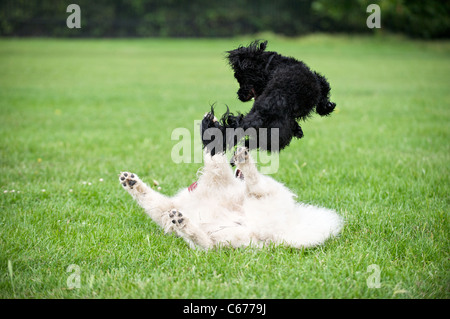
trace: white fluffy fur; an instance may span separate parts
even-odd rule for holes
[[[245,179],[236,178],[225,155],[218,154],[212,157],[205,153],[204,158],[205,165],[199,178],[197,187],[191,192],[186,189],[181,190],[176,196],[169,198],[153,190],[132,173],[120,173],[119,181],[152,219],[167,232],[174,232],[186,240],[192,248],[199,247],[207,249],[220,245],[238,247],[251,245],[261,247],[268,243],[283,244],[298,248],[320,245],[330,237],[338,235],[343,225],[343,220],[336,212],[328,209],[304,204],[296,202],[294,194],[282,184],[267,176],[260,174],[246,149],[240,148],[235,155],[236,166],[242,171]]]

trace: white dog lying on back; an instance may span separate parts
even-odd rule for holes
[[[204,157],[205,165],[197,183],[179,192],[176,196],[169,198],[153,190],[138,178],[136,174],[125,172],[120,174],[119,181],[151,218],[167,232],[174,232],[186,240],[192,248],[199,247],[207,249],[217,246],[227,246],[238,247],[251,245],[261,247],[269,243],[282,244],[298,248],[320,245],[330,237],[338,235],[343,225],[343,219],[335,212],[328,209],[303,204],[295,201],[296,196],[282,184],[269,177],[259,173],[248,151],[244,148],[239,148],[234,156],[238,174],[234,174],[225,155],[217,154],[212,157],[205,153]]]

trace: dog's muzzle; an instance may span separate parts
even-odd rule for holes
[[[242,102],[246,102],[251,100],[252,99],[256,99],[257,97],[257,96],[256,92],[254,88],[251,88],[251,89],[247,91],[248,90],[239,90],[238,93],[238,97]]]
[[[235,172],[235,177],[241,179],[239,180],[244,180],[244,176],[241,170],[240,169],[236,169]]]

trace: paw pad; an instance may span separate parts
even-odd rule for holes
[[[138,178],[135,174],[126,172],[122,172],[119,176],[119,181],[122,185],[124,188],[128,187],[133,190],[133,186],[137,184],[138,182]]]
[[[171,222],[176,225],[181,226],[185,225],[183,224],[184,220],[183,215],[182,213],[174,209],[169,212],[169,217],[171,218]]]

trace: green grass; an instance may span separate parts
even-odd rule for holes
[[[190,250],[182,239],[167,235],[150,220],[117,182],[117,174],[122,170],[136,171],[145,181],[158,180],[164,194],[170,195],[194,182],[199,164],[175,164],[171,159],[171,131],[180,126],[194,132],[193,121],[201,118],[211,103],[217,102],[218,113],[228,104],[232,110],[246,111],[251,107],[236,100],[237,84],[224,59],[224,51],[249,42],[250,38],[210,40],[172,40],[168,39],[110,40],[0,39],[0,46],[0,209],[0,298],[449,298],[449,198],[450,42],[420,42],[391,37],[373,38],[317,35],[298,39],[288,39],[269,36],[269,49],[304,60],[310,67],[326,75],[332,86],[332,96],[339,109],[329,118],[315,117],[303,125],[305,136],[281,153],[280,168],[273,177],[284,183],[298,194],[301,201],[335,209],[346,218],[346,225],[341,236],[316,249],[297,250],[284,247],[270,247],[266,249],[222,249],[207,252]],[[367,281],[372,274],[367,270],[371,264],[379,265],[381,288],[368,288]],[[66,270],[72,264],[79,266],[81,288],[70,289],[66,283],[74,273]]]

